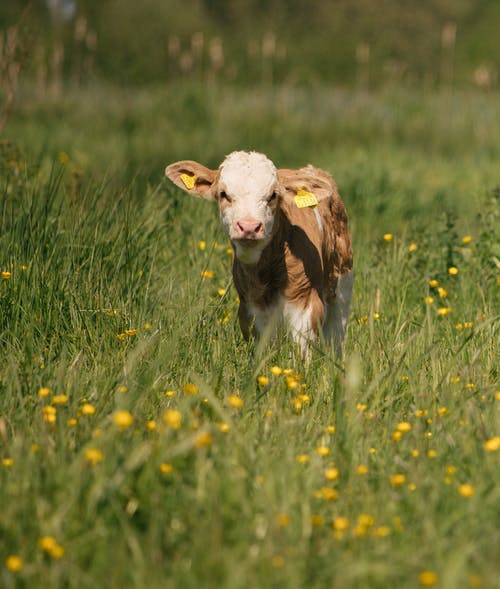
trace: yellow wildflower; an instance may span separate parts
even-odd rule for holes
[[[315,452],[319,455],[324,457],[329,455],[330,453],[330,448],[326,446],[322,445],[323,446],[318,446],[315,450]]]
[[[125,410],[120,410],[115,413],[113,417],[113,422],[119,429],[124,430],[128,428],[132,425],[134,421],[134,417],[129,411]]]
[[[260,386],[267,386],[269,383],[269,378],[266,376],[262,375],[257,378],[257,381]]]
[[[165,412],[163,416],[163,420],[165,424],[173,429],[180,429],[182,421],[182,416],[181,412],[175,409],[170,409]]]
[[[38,391],[38,395],[43,398],[47,397],[50,395],[51,391],[52,390],[48,387],[40,387]]]
[[[97,464],[103,461],[104,457],[104,455],[100,449],[96,448],[88,448],[85,452],[85,457],[86,461],[93,465]]]
[[[130,337],[135,336],[137,333],[137,329],[127,329],[126,331],[125,329],[125,334]]]
[[[404,474],[395,474],[390,476],[390,482],[394,487],[398,487],[402,486],[405,482],[406,478]]]
[[[4,280],[8,280],[10,279],[12,275],[10,271],[2,271],[1,274],[2,279]]]
[[[448,293],[446,289],[442,287],[438,287],[438,289],[437,290],[440,297],[441,298],[446,298],[448,294]]]
[[[330,501],[336,500],[338,497],[338,493],[336,490],[329,487],[324,486],[319,490],[314,492],[314,496],[318,498]]]
[[[218,295],[222,297],[223,296],[225,295],[227,291],[226,290],[225,288],[219,288],[217,291]]]
[[[443,317],[451,313],[452,311],[453,310],[449,307],[441,307],[439,308],[438,308],[437,312],[439,316]]]
[[[488,451],[489,452],[493,452],[499,450],[500,450],[500,436],[495,436],[485,441],[483,444],[484,449]]]
[[[232,394],[228,396],[227,401],[229,406],[236,409],[240,409],[242,408],[244,404],[244,400],[239,396],[235,394]]]
[[[467,235],[463,237],[462,238],[461,240],[463,244],[467,244],[466,245],[471,243],[473,239],[472,236],[468,235]]]
[[[167,475],[167,474],[171,474],[173,471],[173,467],[171,464],[167,463],[161,463],[160,465],[160,469],[161,473]]]
[[[339,471],[338,468],[332,467],[325,469],[324,474],[325,478],[329,481],[333,481],[337,479],[339,475]]]
[[[435,585],[438,581],[438,576],[434,571],[428,570],[423,570],[419,575],[418,580],[420,585],[423,586],[431,586]]]
[[[219,431],[223,433],[226,433],[230,431],[230,425],[227,423],[223,422],[219,424],[218,425]]]
[[[277,366],[272,366],[270,369],[271,374],[275,377],[279,377],[282,373],[283,371],[281,367]]]
[[[471,485],[467,483],[458,486],[458,492],[464,497],[468,498],[473,496],[475,492],[475,488]]]
[[[3,458],[2,461],[2,466],[6,468],[9,468],[13,466],[14,465],[14,461],[12,458],[8,457],[9,458]]]
[[[410,422],[401,422],[397,424],[396,429],[398,431],[402,433],[406,433],[410,431],[412,427]]]
[[[428,283],[431,288],[435,288],[439,285],[439,281],[435,279],[431,279]]]
[[[281,513],[276,516],[276,522],[279,527],[286,527],[290,524],[291,520],[291,519],[289,515],[284,513]]]
[[[22,558],[16,555],[10,555],[6,557],[5,565],[6,567],[9,571],[14,572],[19,572],[23,567],[23,562]]]
[[[198,244],[199,249],[202,251],[204,251],[206,248],[206,242],[202,240],[200,240]]]
[[[145,424],[146,430],[149,431],[155,431],[157,428],[157,424],[155,420],[147,420]]]
[[[335,517],[333,521],[333,526],[334,530],[339,531],[344,531],[348,529],[350,525],[350,521],[349,518],[345,517]]]
[[[84,415],[94,415],[96,411],[96,407],[89,403],[84,403],[81,408],[81,413]]]
[[[215,272],[210,270],[203,270],[201,274],[202,278],[206,279],[210,279],[214,278],[215,274]]]
[[[53,405],[64,405],[66,404],[68,400],[68,396],[65,394],[58,394],[60,395],[55,395],[53,396],[51,401]]]
[[[212,435],[208,432],[200,432],[196,438],[194,443],[195,447],[199,447],[198,448],[202,447],[211,446],[213,439]]]
[[[435,299],[431,296],[427,296],[423,298],[425,299],[424,300],[425,304],[429,305],[433,304],[434,300]]]
[[[408,247],[408,251],[411,252],[412,252],[416,251],[418,246],[417,245],[416,243],[411,243]]]
[[[198,393],[199,392],[199,388],[196,384],[192,383],[187,383],[183,385],[183,390],[185,394],[190,395],[194,395]]]
[[[368,472],[368,468],[366,465],[362,464],[360,464],[356,469],[356,473],[361,476],[363,476],[367,474]]]
[[[324,518],[322,515],[314,514],[312,516],[311,514],[310,522],[313,527],[317,527],[323,525],[324,523]]]
[[[309,462],[310,460],[310,458],[308,454],[300,454],[296,456],[296,461],[300,464],[305,464]]]
[[[68,427],[75,427],[78,423],[77,419],[75,418],[69,418],[66,423]]]
[[[393,234],[389,233],[385,233],[383,236],[383,239],[387,242],[391,242],[393,239]]]
[[[457,275],[459,271],[456,267],[453,266],[448,268],[448,273],[453,276]]]
[[[57,409],[54,407],[50,405],[46,405],[42,407],[42,415],[45,422],[52,424],[56,422],[57,414]]]

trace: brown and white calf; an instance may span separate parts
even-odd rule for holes
[[[222,223],[234,248],[233,275],[240,302],[238,317],[243,336],[248,339],[251,333],[261,335],[278,321],[284,324],[294,340],[300,344],[303,354],[307,355],[308,343],[317,341],[321,329],[326,342],[333,342],[336,354],[340,355],[348,321],[353,282],[351,245],[346,210],[331,175],[310,165],[297,170],[279,169],[262,153],[240,151],[229,154],[216,171],[193,161],[181,161],[169,165],[165,172],[170,180],[190,194],[218,202]]]

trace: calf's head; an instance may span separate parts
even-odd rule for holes
[[[187,160],[174,163],[168,166],[165,171],[167,177],[185,191],[193,195],[218,202],[221,219],[226,232],[235,249],[235,254],[242,263],[257,264],[262,252],[271,240],[276,226],[277,211],[281,200],[285,198],[292,198],[301,190],[310,190],[314,187],[314,193],[318,201],[331,195],[331,186],[322,178],[316,174],[317,170],[309,167],[298,170],[277,170],[273,162],[261,153],[237,151],[228,155],[217,170],[212,170],[196,162]]]

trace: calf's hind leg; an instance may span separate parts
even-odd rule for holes
[[[334,349],[336,356],[341,357],[343,344],[345,337],[350,310],[354,277],[352,269],[344,274],[339,275],[333,303],[328,305],[328,307],[323,329],[326,342],[333,342]]]

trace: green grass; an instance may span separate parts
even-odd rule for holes
[[[0,531],[0,585],[7,587],[219,587],[347,587],[369,589],[419,586],[419,573],[428,569],[438,574],[436,588],[498,587],[500,532],[500,451],[487,451],[484,442],[500,435],[498,369],[499,96],[474,94],[422,96],[398,91],[373,96],[319,89],[308,95],[285,88],[250,92],[182,86],[175,89],[142,91],[127,95],[105,87],[69,96],[61,103],[37,103],[26,93],[7,129],[16,146],[2,145],[0,249]],[[307,366],[283,335],[262,349],[243,341],[236,324],[236,294],[230,282],[230,255],[214,207],[187,197],[161,179],[164,165],[178,158],[195,158],[215,166],[229,150],[252,147],[266,152],[281,166],[313,162],[334,172],[349,212],[354,239],[356,283],[344,363],[336,363],[328,351],[318,351]],[[134,424],[122,430],[112,420],[122,409],[132,413]],[[176,409],[183,415],[179,430],[164,422],[165,411]],[[9,554],[22,557],[22,569],[12,573],[5,564]],[[46,535],[56,539],[56,550],[41,550],[39,540]],[[271,366],[291,369],[295,379],[271,375]],[[87,450],[99,449],[103,460],[92,465]],[[193,396],[183,392],[185,383],[195,383],[199,390]],[[244,399],[241,409],[230,406],[232,393]],[[339,475],[328,481],[324,470],[335,465]],[[400,423],[410,423],[410,431],[394,435]],[[465,498],[459,491],[467,483],[475,493]],[[390,483],[394,474],[405,475],[400,486]],[[81,413],[85,403],[96,409],[94,414]],[[431,279],[448,292],[443,299]],[[448,307],[452,312],[440,317],[436,309]],[[46,405],[57,409],[50,423]]]

